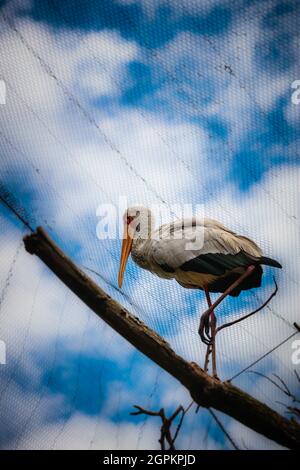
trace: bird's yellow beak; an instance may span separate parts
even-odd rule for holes
[[[118,284],[121,289],[122,285],[122,284],[128,258],[131,251],[132,247],[133,240],[129,233],[127,224],[125,224],[124,227],[124,233],[123,237],[121,255],[119,271],[118,278]]]

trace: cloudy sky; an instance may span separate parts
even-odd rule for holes
[[[299,151],[300,105],[292,104],[292,83],[299,78],[299,1],[204,0],[131,0],[55,1],[0,1],[0,79],[6,83],[6,105],[0,105],[0,196],[5,193],[32,226],[43,225],[50,234],[83,269],[89,268],[100,273],[93,276],[106,291],[165,337],[176,351],[189,360],[203,362],[204,350],[197,334],[199,314],[206,307],[202,292],[186,291],[174,282],[158,279],[129,262],[122,293],[117,287],[120,240],[99,240],[96,235],[99,204],[118,205],[120,197],[126,197],[129,204],[162,204],[167,212],[175,204],[199,204],[206,215],[217,219],[231,228],[256,240],[267,254],[281,261],[284,269],[280,272],[267,269],[262,288],[229,300],[217,310],[220,323],[257,307],[273,290],[272,277],[275,273],[280,291],[269,307],[255,317],[220,334],[217,344],[220,377],[227,380],[293,333],[293,322],[299,320]],[[154,410],[164,406],[170,413],[178,404],[189,405],[189,397],[179,384],[141,355],[89,311],[36,259],[25,252],[21,238],[28,231],[2,203],[0,207],[0,339],[7,344],[7,365],[0,365],[0,444],[2,448],[27,448],[158,449],[158,421],[128,415],[134,403]],[[196,414],[192,408],[185,421],[178,448],[231,449],[230,443],[205,409]],[[254,366],[251,370],[281,376],[295,392],[296,388],[291,340]],[[253,372],[239,375],[234,382],[283,414],[287,399],[278,389]],[[220,418],[240,448],[274,448],[278,446],[219,413]]]

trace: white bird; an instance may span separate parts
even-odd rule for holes
[[[242,290],[260,287],[263,271],[261,265],[266,265],[281,268],[280,264],[276,261],[263,255],[262,251],[255,242],[244,236],[238,235],[213,219],[196,217],[177,220],[154,230],[154,216],[150,210],[141,206],[128,208],[124,215],[124,232],[118,280],[119,287],[121,287],[128,258],[131,252],[132,260],[141,267],[165,279],[175,279],[182,287],[204,290],[209,308],[201,317],[199,332],[202,341],[208,345],[205,366],[207,371],[208,357],[212,352],[213,360],[213,375],[216,376],[215,340],[216,328],[216,318],[213,310],[227,295],[238,296]],[[223,293],[213,305],[210,298],[210,292],[218,292]]]

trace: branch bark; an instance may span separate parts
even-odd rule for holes
[[[97,284],[78,268],[54,242],[42,228],[38,228],[36,232],[24,238],[25,248],[29,253],[37,255],[57,276],[70,289],[90,308],[103,320],[136,348],[174,377],[189,391],[194,401],[199,405],[207,408],[211,407],[227,414],[257,432],[285,447],[293,449],[300,449],[300,427],[295,421],[286,419],[267,406],[240,389],[227,382],[222,382],[210,376],[196,364],[188,362],[174,352],[166,341],[104,292]]]

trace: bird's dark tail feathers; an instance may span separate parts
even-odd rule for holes
[[[266,265],[278,268],[282,268],[282,265],[278,262],[275,260],[271,258],[266,257],[262,256],[264,257],[259,258],[259,264],[260,264]]]

